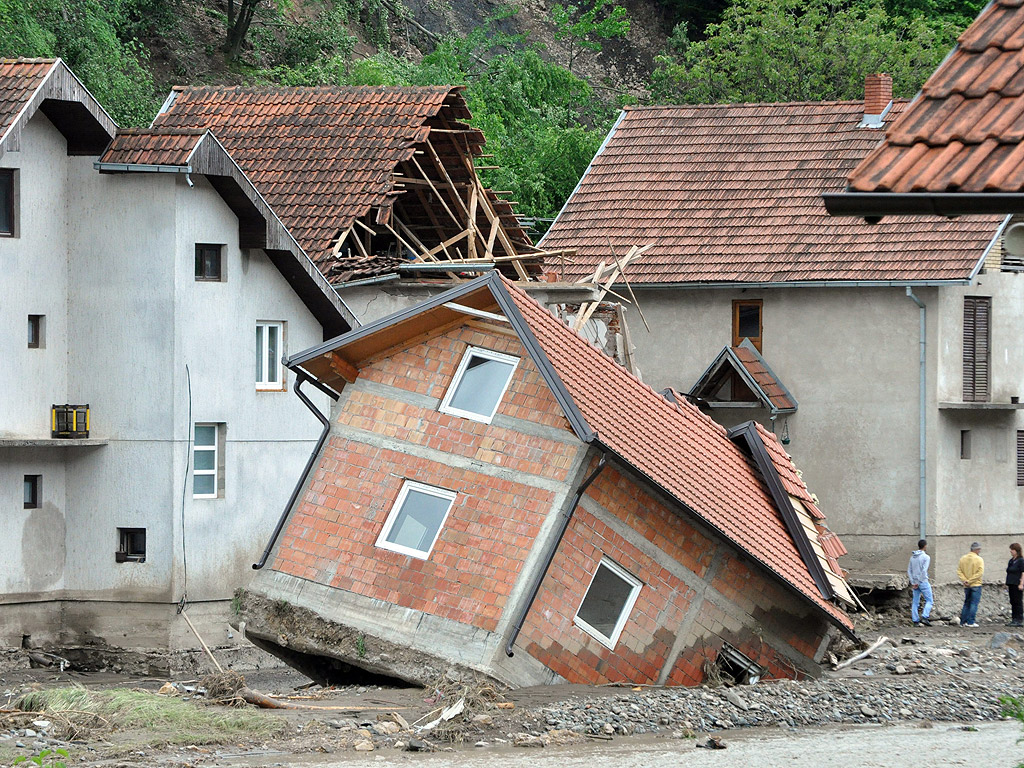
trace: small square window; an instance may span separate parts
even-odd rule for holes
[[[760,352],[762,348],[762,335],[763,331],[762,316],[762,300],[738,300],[733,302],[733,346],[739,346],[744,339],[749,339],[755,348]]]
[[[24,509],[36,509],[41,507],[41,475],[24,475]]]
[[[115,554],[115,562],[145,562],[146,556],[146,528],[118,528],[118,548]]]
[[[610,559],[604,558],[599,564],[574,620],[577,625],[609,648],[614,648],[639,594],[642,583]]]
[[[440,407],[440,411],[486,423],[490,423],[509,384],[519,360],[515,357],[471,346],[464,355]]]
[[[428,558],[447,517],[456,496],[455,492],[408,481],[403,486],[376,542],[376,546],[420,559]]]
[[[45,320],[45,316],[41,315],[28,315],[27,336],[28,348],[41,348],[45,346],[44,338]]]
[[[195,244],[195,280],[200,281],[223,281],[222,256],[223,246],[215,244]]]
[[[223,424],[201,424],[197,423],[194,428],[193,451],[193,498],[219,498],[223,492]]]
[[[960,458],[963,460],[971,459],[971,430],[960,430]]]
[[[257,357],[256,374],[256,389],[271,390],[282,390],[284,386],[284,374],[281,359],[284,353],[283,345],[284,329],[283,323],[277,322],[258,322],[256,326],[256,353]]]
[[[0,169],[0,237],[12,237],[16,235],[16,171],[12,169]]]

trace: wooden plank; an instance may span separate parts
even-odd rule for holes
[[[346,239],[351,231],[351,227],[350,229],[346,230],[341,234],[333,247],[332,252],[334,256],[338,255]]]
[[[500,226],[500,222],[497,218],[491,219],[491,228],[487,240],[485,251],[485,258],[493,258],[493,250],[497,234],[497,230]]]
[[[431,159],[438,171],[442,174],[447,184],[451,187],[452,193],[461,208],[463,213],[468,217],[469,211],[465,203],[455,188],[454,183],[433,145],[428,138],[425,143],[430,153]]]
[[[448,213],[454,223],[458,226],[463,226],[463,222],[460,221],[452,211],[434,183],[427,175],[418,161],[414,156],[412,161],[420,172],[424,179],[428,181],[430,187],[447,213]],[[461,203],[461,199],[453,190],[454,195]],[[428,204],[424,203],[425,207]]]
[[[336,353],[331,352],[324,356],[328,358],[329,368],[348,383],[353,383],[358,379],[359,371],[353,365]]]
[[[430,256],[461,240],[469,235],[470,230],[466,229],[429,250],[425,255]],[[451,261],[456,262],[461,260],[451,259]]]
[[[477,254],[476,247],[476,237],[477,233],[476,220],[478,193],[477,186],[473,185],[470,190],[470,201],[468,217],[468,226],[470,230],[470,236],[467,244],[468,258],[475,258]]]

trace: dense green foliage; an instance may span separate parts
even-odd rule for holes
[[[869,0],[840,4],[825,0],[736,0],[726,11],[721,22],[707,27],[705,40],[690,42],[683,27],[673,37],[674,52],[660,58],[651,88],[655,101],[686,103],[854,99],[863,97],[864,75],[882,71],[892,75],[896,95],[912,96],[949,50],[962,27],[940,16],[893,16],[887,11],[882,0]]]
[[[141,125],[149,122],[159,104],[152,76],[146,67],[146,52],[135,38],[139,20],[160,12],[160,0],[0,0],[0,55],[43,57],[61,56],[118,122],[125,125]]]

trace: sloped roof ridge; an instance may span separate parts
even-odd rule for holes
[[[52,58],[48,57],[0,57],[0,64],[12,64],[16,63],[35,64],[54,64],[61,61],[61,57],[56,57]]]
[[[170,136],[187,135],[202,135],[212,131],[206,128],[168,128],[153,127],[149,128],[119,128],[117,132],[117,136],[139,136],[162,135]]]
[[[803,106],[816,107],[847,106],[863,108],[864,100],[800,101],[776,102],[725,102],[709,104],[676,104],[628,105],[622,108],[627,112],[638,112],[648,110],[712,110],[741,107],[799,107]],[[892,98],[893,104],[908,104],[912,99],[908,98]]]
[[[341,86],[329,85],[305,86],[284,86],[276,85],[264,86],[242,85],[175,85],[170,89],[176,92],[199,91],[231,93],[238,92],[273,94],[282,94],[300,92],[338,94],[355,92],[378,93],[391,91],[400,92],[418,92],[436,93],[456,91],[460,92],[466,88],[462,85],[434,85],[412,86],[384,85]]]

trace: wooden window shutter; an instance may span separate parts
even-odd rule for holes
[[[991,324],[991,297],[964,297],[963,349],[963,398],[965,402],[985,402],[989,400],[990,392],[990,346]]]
[[[1016,432],[1017,440],[1016,462],[1017,476],[1017,487],[1024,486],[1024,430],[1019,430]]]

